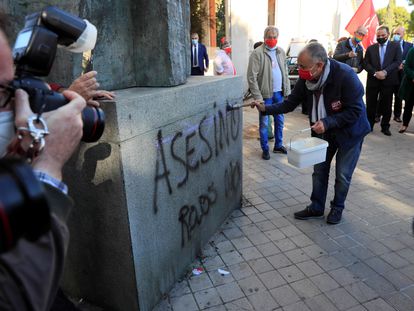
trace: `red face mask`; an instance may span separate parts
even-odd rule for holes
[[[273,48],[277,45],[277,39],[265,39],[265,42],[266,46],[272,49]]]
[[[312,76],[311,70],[307,70],[299,69],[298,72],[299,77],[304,80],[312,80],[313,78],[313,74]]]
[[[224,47],[224,51],[227,53],[225,54],[231,54],[232,50],[232,48],[231,47],[227,47],[225,49]]]

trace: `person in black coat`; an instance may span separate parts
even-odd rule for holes
[[[337,44],[333,57],[336,60],[349,65],[356,73],[360,73],[363,69],[363,48],[360,43],[366,35],[368,31],[365,26],[360,26],[354,33],[353,37],[342,41]]]
[[[394,99],[394,121],[400,123],[402,122],[401,118],[402,106],[402,99],[398,95],[398,93],[400,86],[404,73],[403,69],[403,65],[406,59],[408,52],[413,46],[413,44],[404,40],[405,31],[405,27],[399,27],[394,30],[393,41],[399,44],[402,52],[402,64],[398,67],[399,81],[400,83],[394,87],[393,91]]]
[[[377,108],[381,111],[383,116],[381,122],[381,131],[384,135],[391,136],[389,128],[392,111],[392,94],[394,86],[399,85],[398,68],[402,62],[401,51],[399,44],[389,41],[389,28],[386,26],[382,26],[377,29],[376,37],[378,43],[371,45],[366,52],[363,64],[364,68],[367,72],[366,94],[367,110],[367,114],[371,127],[371,131],[373,131]],[[378,101],[378,96],[381,99]]]
[[[312,186],[311,203],[305,209],[294,214],[295,218],[303,220],[314,218],[323,218],[325,209],[329,180],[329,174],[332,160],[335,156],[335,168],[336,174],[333,199],[330,203],[331,209],[326,220],[330,225],[340,223],[353,173],[356,167],[364,138],[370,131],[370,125],[368,121],[363,100],[364,88],[354,71],[348,66],[332,59],[328,59],[326,51],[320,43],[310,43],[302,50],[298,57],[299,79],[292,92],[280,105],[265,105],[257,101],[252,101],[252,107],[256,106],[258,110],[267,115],[274,114],[283,114],[293,111],[303,101],[308,108],[310,125],[312,129],[312,135],[327,141],[329,145],[327,149],[325,161],[315,165],[312,177]]]

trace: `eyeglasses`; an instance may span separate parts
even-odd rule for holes
[[[367,34],[363,33],[362,33],[358,31],[355,32],[355,33],[363,37]]]
[[[6,106],[12,97],[14,93],[14,89],[11,86],[5,85],[0,84],[0,108],[2,108]]]

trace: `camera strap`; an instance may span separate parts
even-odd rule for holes
[[[18,139],[20,143],[24,138],[24,133],[29,133],[32,138],[32,142],[31,142],[27,151],[26,152],[26,156],[29,162],[33,162],[31,161],[40,154],[45,145],[45,136],[49,134],[48,128],[45,120],[39,115],[31,115],[27,120],[28,127],[17,127],[18,135]]]

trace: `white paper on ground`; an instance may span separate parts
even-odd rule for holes
[[[231,273],[225,270],[219,269],[218,268],[218,272],[222,275],[227,275]]]

